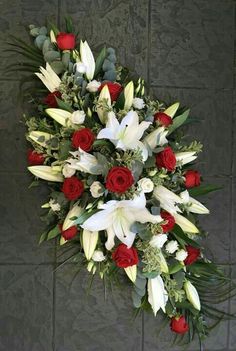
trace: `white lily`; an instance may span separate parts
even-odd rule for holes
[[[200,299],[198,293],[196,289],[191,282],[187,280],[184,284],[184,289],[186,293],[187,298],[189,301],[194,307],[195,308],[200,311],[201,307]]]
[[[183,200],[183,204],[187,207],[188,211],[193,212],[191,213],[204,214],[209,214],[209,210],[203,205],[200,202],[193,198],[189,196],[187,189],[179,194],[182,200]]]
[[[156,186],[153,193],[155,198],[160,202],[160,205],[163,209],[172,214],[174,214],[178,212],[181,212],[180,207],[179,209],[178,204],[180,204],[183,202],[181,198],[177,195],[165,187],[161,185],[157,186]]]
[[[96,247],[98,240],[98,231],[93,231],[93,232],[84,229],[83,231],[82,238],[83,247],[86,258],[89,260],[91,259],[96,248]]]
[[[98,103],[100,103],[104,101],[105,100],[107,104],[108,107],[112,106],[111,105],[111,98],[109,90],[107,85],[105,85],[102,89],[98,98]],[[97,107],[97,111],[99,118],[101,122],[101,123],[105,124],[107,120],[108,112],[107,110],[102,107]]]
[[[81,39],[80,46],[80,54],[82,63],[85,65],[86,69],[86,75],[88,80],[92,80],[94,75],[95,69],[95,62],[94,57],[90,48],[86,40],[84,43]]]
[[[168,140],[166,139],[167,133],[168,135],[168,130],[166,130],[164,126],[160,127],[159,127],[155,130],[149,134],[144,138],[144,143],[147,143],[149,147],[153,150],[154,149],[158,146],[163,146],[163,145],[168,143]]]
[[[165,314],[165,307],[168,300],[168,295],[166,289],[165,289],[163,281],[160,275],[152,279],[148,279],[148,301],[150,304],[153,310],[155,317],[160,308],[161,308]]]
[[[134,283],[136,281],[137,273],[137,265],[132,265],[134,266],[130,266],[126,268],[124,268],[125,271],[130,280]]]
[[[50,92],[52,92],[57,91],[61,83],[61,80],[51,67],[49,63],[46,63],[46,69],[41,66],[40,67],[40,71],[41,73],[36,72],[35,75],[40,79]]]
[[[59,171],[53,169],[53,167],[41,165],[42,166],[32,166],[28,167],[28,169],[31,173],[37,177],[48,181],[59,182],[63,182],[63,177],[61,172],[57,172]]]
[[[158,254],[160,259],[160,267],[162,272],[168,274],[169,271],[167,263],[165,258],[161,250],[160,251]]]
[[[115,112],[108,112],[108,119],[106,124],[106,128],[102,129],[98,134],[97,139],[108,139],[115,145],[117,149],[128,150],[135,150],[139,149],[142,151],[143,161],[147,161],[148,153],[146,146],[140,140],[144,132],[149,126],[152,122],[146,122],[144,121],[139,124],[139,118],[137,112],[132,110],[122,119],[121,123],[118,121],[114,113]]]
[[[181,215],[177,213],[174,213],[173,215],[175,219],[176,224],[179,225],[184,232],[196,234],[199,232],[198,228],[191,222],[188,219]]]
[[[122,201],[112,200],[100,205],[99,208],[102,210],[93,215],[89,218],[83,223],[82,228],[92,231],[106,230],[108,238],[106,244],[105,243],[107,249],[110,250],[114,247],[114,239],[116,235],[122,243],[126,244],[129,247],[131,247],[136,236],[136,232],[131,230],[131,226],[136,222],[145,223],[149,222],[154,223],[158,223],[162,221],[162,217],[153,215],[146,209],[146,198],[142,192],[141,195],[136,197],[132,200],[124,200]]]
[[[71,218],[75,217],[79,217],[83,211],[83,210],[80,206],[76,205],[74,205],[70,211],[68,213],[63,223],[62,229],[63,231],[68,229],[74,225],[75,225],[76,220]]]
[[[71,119],[72,113],[69,112],[65,110],[57,108],[49,108],[45,110],[46,113],[57,122],[63,126],[71,126]]]
[[[91,154],[90,154],[79,148],[78,151],[73,152],[69,152],[73,155],[74,158],[71,158],[66,161],[68,163],[68,167],[72,169],[79,170],[79,171],[92,174],[97,175],[101,174],[101,168],[96,157]]]
[[[31,140],[32,140],[36,143],[44,147],[48,146],[47,145],[46,142],[53,138],[53,135],[45,132],[37,131],[31,131],[28,135]]]
[[[124,89],[124,95],[125,101],[124,108],[125,110],[129,110],[131,107],[133,103],[134,93],[134,86],[133,81],[130,81],[126,86]]]
[[[181,152],[175,153],[175,155],[177,162],[181,163],[181,165],[184,165],[191,162],[197,158],[196,152],[193,152],[188,151],[184,152]]]
[[[164,112],[166,114],[172,118],[173,118],[178,109],[180,104],[178,103],[180,102],[177,102],[173,104],[167,108]]]

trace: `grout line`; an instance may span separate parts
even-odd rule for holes
[[[60,27],[61,17],[61,13],[60,15],[61,9],[61,0],[58,0],[58,4],[57,7],[58,5],[57,20],[57,26]]]
[[[148,0],[148,15],[147,22],[148,20],[147,31],[148,31],[147,38],[148,45],[147,46],[147,93],[149,94],[151,86],[150,83],[150,66],[151,58],[150,60],[151,50],[151,0]]]
[[[170,89],[174,89],[181,90],[179,89],[188,90],[202,90],[219,91],[223,91],[228,92],[233,90],[234,89],[233,85],[232,87],[225,88],[227,87],[213,87],[204,86],[206,87],[188,86],[183,86],[165,85],[158,85],[150,83],[150,87],[153,88]]]
[[[21,263],[17,262],[19,263],[15,262],[17,263],[11,262],[0,262],[0,266],[34,266],[38,267],[43,266],[54,266],[55,264],[55,262],[46,262],[38,263],[28,262],[24,263],[24,262]]]
[[[234,79],[233,84],[234,86],[234,90],[232,96],[232,108],[231,125],[232,129],[231,134],[231,148],[232,152],[231,161],[231,171],[232,177],[231,182],[231,186],[230,207],[231,205],[230,214],[230,231],[229,235],[230,243],[232,242],[233,238],[233,225],[234,209],[233,205],[234,205],[233,197],[234,189],[234,177],[233,179],[234,173],[234,130],[236,126],[234,118],[235,109],[234,102],[234,92],[236,88],[236,78],[235,73],[233,70]],[[234,2],[234,54],[233,58],[234,62],[234,66],[236,63],[236,5]],[[229,350],[230,346],[230,333],[231,321],[229,320],[227,328],[227,347]],[[230,245],[229,250],[229,261],[231,264],[232,254],[232,245]],[[231,281],[230,286],[231,287],[232,285],[232,267],[230,264],[229,271]],[[228,304],[228,310],[230,313],[231,309],[231,299],[229,299]]]

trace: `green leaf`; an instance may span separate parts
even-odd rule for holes
[[[176,273],[182,269],[183,269],[183,265],[181,263],[177,263],[175,264],[174,264],[170,266],[169,267],[169,274],[173,274]]]
[[[68,33],[72,33],[74,32],[74,28],[72,18],[70,16],[66,16],[65,18],[66,26],[66,30]]]
[[[107,55],[107,49],[104,47],[100,52],[96,60],[95,69],[94,77],[96,78],[96,77],[100,72],[104,61]]]
[[[187,110],[180,115],[174,118],[173,120],[173,124],[170,126],[168,134],[169,135],[175,130],[181,126],[183,124],[184,124],[187,119],[189,115],[190,110],[189,109]]]
[[[189,238],[178,225],[175,224],[175,225],[172,231],[171,231],[172,233],[182,246],[185,246],[186,244],[190,245],[194,247],[198,247],[199,249],[200,245],[197,242]]]
[[[223,188],[222,186],[212,185],[202,185],[189,189],[189,193],[192,197],[204,195],[211,192],[219,190]]]
[[[47,231],[46,231],[42,233],[39,240],[39,245],[43,242],[47,240]]]
[[[62,109],[72,113],[74,111],[71,106],[60,99],[56,97],[56,102],[57,100],[58,107]]]
[[[60,234],[61,234],[60,227],[59,229],[58,223],[54,228],[49,231],[47,236],[47,240],[50,240],[54,238]]]
[[[59,145],[59,151],[58,156],[60,161],[62,160],[66,160],[68,158],[70,150],[71,150],[71,141],[69,140],[66,140],[62,141]]]
[[[142,273],[144,277],[151,279],[156,278],[160,273],[161,272],[157,272],[153,271],[154,272],[144,272]]]

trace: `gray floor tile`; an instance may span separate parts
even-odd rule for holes
[[[43,203],[47,202],[47,190],[43,187],[28,189],[28,187],[31,182],[31,178],[29,175],[19,174],[12,174],[11,175],[1,173],[0,176],[0,209],[1,217],[3,220],[0,230],[1,234],[0,249],[0,263],[35,263],[52,262],[54,259],[54,242],[38,245],[39,235],[44,229],[44,223],[42,223],[39,217],[42,212],[40,208]]]
[[[190,87],[212,87],[231,88],[233,85],[233,72],[234,30],[234,5],[233,1],[209,0],[211,1],[199,0],[156,0],[152,1],[151,14],[151,55],[150,78],[152,84],[167,86]]]
[[[9,266],[0,266],[0,306],[1,311],[0,322],[0,351],[52,351],[52,266],[17,266],[11,265]]]
[[[141,351],[141,319],[132,320],[132,309],[130,291],[128,284],[123,285],[119,288],[115,288],[112,292],[107,291],[107,300],[104,299],[104,288],[103,283],[99,278],[95,278],[91,289],[87,295],[89,283],[87,275],[84,271],[73,279],[78,268],[74,265],[67,265],[57,271],[56,302],[56,351],[97,351],[104,350],[109,351],[126,350],[135,351],[133,350]]]

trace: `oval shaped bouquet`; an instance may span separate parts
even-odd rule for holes
[[[47,212],[45,217],[50,226],[41,236],[40,242],[57,237],[58,244],[75,248],[72,260],[85,265],[91,274],[98,273],[103,280],[115,278],[120,271],[124,271],[132,282],[132,297],[134,306],[139,309],[152,310],[155,316],[159,313],[165,314],[169,321],[171,330],[190,341],[196,334],[202,339],[208,332],[210,326],[205,321],[209,317],[215,321],[222,318],[223,314],[213,305],[229,297],[230,284],[218,266],[207,260],[198,240],[205,235],[198,223],[197,215],[206,215],[210,211],[195,198],[215,189],[214,186],[201,185],[201,177],[194,163],[202,147],[197,141],[186,144],[183,132],[179,134],[179,128],[188,122],[189,110],[180,107],[178,101],[170,106],[146,96],[143,79],[131,79],[127,69],[117,64],[114,48],[103,48],[95,60],[87,41],[77,40],[73,30],[71,20],[66,19],[66,32],[60,32],[55,26],[41,27],[30,26],[30,33],[34,38],[34,45],[30,46],[18,39],[13,42],[13,51],[16,47],[28,60],[19,67],[36,74],[42,83],[35,99],[38,113],[25,119],[28,128],[27,139],[33,146],[28,152],[29,170],[36,178],[49,182],[50,196],[44,207]]]

